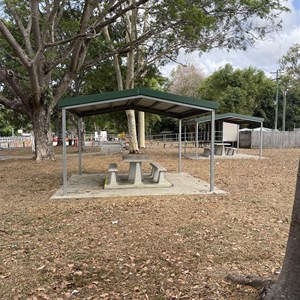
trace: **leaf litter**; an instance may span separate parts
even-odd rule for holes
[[[243,275],[254,274],[267,278],[278,275],[285,249],[294,194],[299,155],[299,149],[264,149],[264,159],[241,159],[215,160],[215,185],[219,188],[225,190],[227,194],[211,195],[123,197],[91,199],[49,200],[62,183],[61,158],[38,164],[28,159],[18,159],[17,155],[31,155],[25,148],[8,151],[15,159],[1,160],[0,219],[0,299],[215,299],[255,299],[257,292],[251,288],[229,283],[224,279],[227,274],[234,273]],[[121,171],[126,171],[127,166],[122,162],[121,155],[92,155],[83,157],[83,169],[85,173],[105,173],[110,162],[118,161]],[[177,147],[152,146],[144,151],[171,171],[177,171]],[[204,159],[197,160],[183,159],[183,171],[209,182],[209,161]],[[77,157],[69,157],[68,162],[68,174],[77,173]],[[258,150],[242,150],[254,155]],[[74,147],[67,150],[77,152]]]

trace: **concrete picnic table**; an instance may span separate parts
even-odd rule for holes
[[[126,154],[122,156],[123,161],[129,163],[129,169],[128,174],[124,175],[118,174],[118,168],[117,163],[110,163],[109,166],[108,174],[105,181],[104,186],[105,189],[138,188],[161,187],[169,187],[173,186],[165,177],[165,173],[167,169],[158,163],[153,161],[148,155],[142,154]],[[151,173],[143,174],[142,163],[144,162],[148,162],[152,168]]]
[[[215,147],[215,155],[225,155],[225,146],[229,146],[230,144],[231,143],[217,142],[219,143],[214,143]]]
[[[148,155],[142,154],[126,154],[122,157],[124,162],[128,162],[129,164],[128,182],[133,182],[134,185],[138,185],[142,183],[143,177],[142,163],[144,162],[151,161],[150,157]]]

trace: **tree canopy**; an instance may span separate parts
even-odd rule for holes
[[[279,90],[282,92],[279,98],[279,119],[283,118],[283,92],[286,96],[286,129],[291,130],[295,127],[300,128],[300,43],[292,45],[287,52],[279,61],[280,69],[279,86]]]
[[[195,97],[195,98],[199,96],[199,87],[201,83],[204,79],[204,75],[202,70],[193,65],[188,65],[186,66],[180,65],[171,72],[169,83],[168,91],[175,94],[183,95],[191,97]]]
[[[300,80],[300,43],[296,43],[291,47],[290,48],[286,54],[281,58],[279,62],[281,71],[285,73],[292,85],[296,85],[299,86]]]
[[[279,14],[288,9],[276,0],[263,1],[223,1],[217,0],[209,2],[185,0],[139,0],[129,1],[121,0],[89,1],[63,0],[43,1],[33,0],[27,1],[5,0],[0,3],[1,14],[0,21],[0,80],[0,104],[17,112],[27,115],[32,122],[36,140],[36,160],[53,157],[51,128],[50,124],[51,114],[58,100],[66,94],[75,81],[81,70],[88,70],[113,58],[125,62],[129,59],[128,53],[137,58],[144,52],[147,59],[147,65],[157,63],[161,64],[171,59],[175,59],[180,49],[207,51],[215,47],[231,49],[244,49],[270,32],[280,29]],[[124,21],[134,15],[138,18],[134,28],[125,27],[130,23]],[[111,42],[104,37],[108,27],[110,31]],[[143,67],[134,74],[142,76]],[[128,35],[129,30],[134,34]]]
[[[219,102],[220,106],[218,113],[237,113],[262,117],[265,119],[265,125],[272,127],[274,118],[274,105],[275,83],[265,75],[265,73],[261,70],[251,67],[244,69],[234,69],[231,65],[227,64],[215,72],[203,81],[200,88],[200,95],[202,99],[213,100]]]

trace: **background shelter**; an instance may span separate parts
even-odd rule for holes
[[[215,110],[219,107],[216,102],[202,100],[143,88],[136,88],[127,90],[105,93],[82,96],[62,99],[58,101],[58,106],[62,111],[63,154],[63,194],[67,195],[67,171],[66,148],[66,111],[78,117],[78,145],[81,145],[81,132],[80,127],[82,122],[82,118],[94,115],[133,109],[134,110],[147,112],[177,118],[179,121],[179,149],[178,170],[181,174],[181,162],[182,148],[181,144],[182,128],[182,119],[206,114],[210,114],[211,126],[211,146],[214,150],[214,136]],[[214,154],[210,159],[210,191],[214,191]],[[81,147],[79,147],[79,174],[81,174]]]
[[[219,114],[215,115],[215,122],[225,122],[230,123],[237,124],[237,149],[239,149],[239,135],[240,125],[244,124],[259,123],[260,123],[260,158],[262,158],[262,147],[263,129],[263,125],[264,119],[262,118],[245,115],[233,113],[226,113],[224,114]],[[188,120],[184,123],[185,127],[188,125],[195,125],[195,132],[196,138],[195,136],[196,148],[196,157],[198,157],[198,149],[199,145],[198,134],[199,124],[202,123],[208,123],[212,122],[210,118],[206,116],[202,117]],[[220,142],[224,142],[223,140]]]

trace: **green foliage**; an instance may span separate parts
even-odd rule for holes
[[[280,29],[280,21],[278,21],[278,17],[281,12],[288,10],[278,0],[260,1],[241,1],[237,0],[225,1],[218,0],[212,1],[204,1],[182,0],[175,1],[171,0],[160,1],[159,8],[159,22],[168,24],[169,28],[176,28],[176,30],[167,33],[163,32],[166,38],[166,45],[172,44],[176,41],[184,44],[186,49],[191,50],[199,50],[205,53],[214,47],[232,49],[245,49],[254,43],[257,38],[263,38],[268,32]],[[157,16],[155,21],[157,22]]]
[[[163,131],[179,132],[178,131],[178,120],[177,120],[173,118],[162,116],[158,121],[150,123],[147,131],[149,135],[150,133],[150,127],[151,129],[151,134],[159,134]]]
[[[296,44],[295,44],[288,50],[287,54],[282,57],[279,62],[280,62],[280,68],[285,74],[286,78],[292,85],[296,87],[296,85],[299,86],[300,82],[300,43]]]
[[[291,89],[287,91],[286,100],[286,125],[285,123],[286,130],[293,130],[295,126],[296,128],[300,128],[300,93],[299,89]],[[279,94],[278,117],[278,129],[282,129],[283,107],[283,94],[281,93]]]
[[[300,44],[297,43],[292,46],[284,56],[279,61],[280,65],[281,75],[279,79],[279,89],[282,91],[287,91],[286,114],[286,129],[291,130],[295,127],[300,128]],[[279,102],[279,109],[278,120],[279,128],[281,127],[282,113],[282,93],[280,93]]]
[[[133,9],[138,11],[138,24],[136,25],[137,39],[133,38],[128,42],[125,18],[126,10],[134,2],[121,0],[111,1],[80,1],[76,0],[58,1],[43,1],[7,0],[0,2],[0,64],[1,92],[0,104],[29,116],[35,131],[40,132],[35,127],[39,125],[34,122],[36,114],[46,111],[50,114],[58,100],[67,94],[74,95],[85,93],[104,92],[116,88],[111,59],[116,53],[124,66],[128,51],[136,50],[137,54],[147,58],[146,68],[141,68],[135,81],[140,85],[159,87],[161,79],[152,75],[150,65],[163,64],[175,58],[182,47],[188,51],[198,50],[204,52],[216,47],[230,49],[244,49],[253,44],[256,39],[262,38],[269,32],[280,28],[279,14],[287,9],[277,0],[260,1],[256,0],[205,1],[184,0],[136,1]],[[109,47],[102,34],[105,26],[109,26],[113,49]],[[231,101],[234,108],[238,97],[242,95],[242,91],[234,90]],[[137,68],[143,65],[137,60]],[[13,74],[8,76],[9,70],[13,70]],[[146,23],[147,30],[143,31]]]
[[[12,131],[12,127],[14,129],[23,129],[24,131],[28,131],[32,130],[31,126],[28,119],[29,118],[24,115],[22,115],[17,113],[12,110],[7,109],[1,106],[0,111],[0,136],[11,136]]]
[[[222,68],[215,72],[203,82],[200,88],[200,94],[201,98],[219,102],[220,106],[218,113],[236,113],[256,116],[265,118],[265,126],[273,127],[274,103],[275,84],[271,79],[267,78],[263,71],[250,67],[242,70],[237,68],[235,71],[231,65],[227,64]]]

